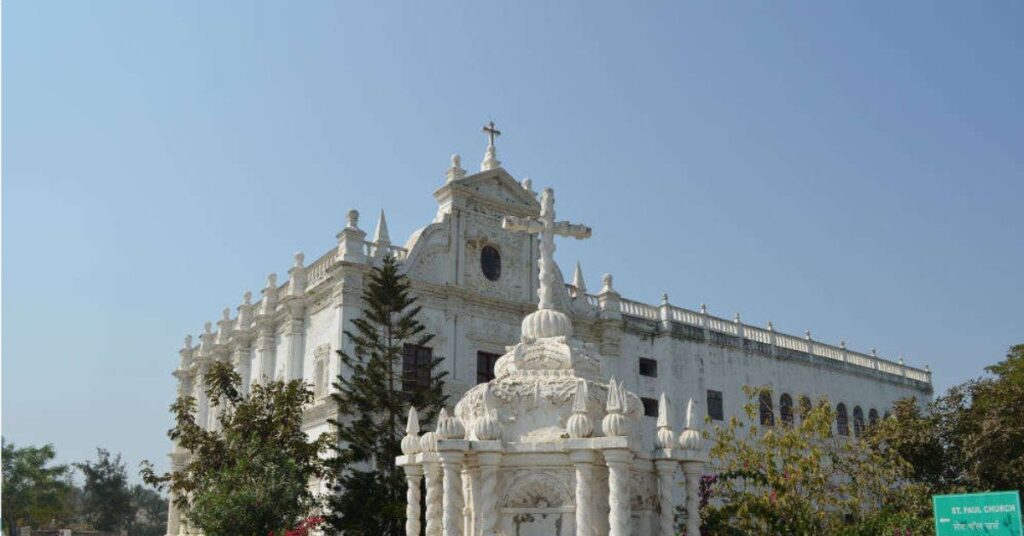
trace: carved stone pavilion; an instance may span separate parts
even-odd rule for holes
[[[421,478],[426,480],[426,535],[581,536],[675,535],[675,494],[685,494],[689,534],[699,534],[698,485],[707,458],[690,398],[685,429],[677,438],[670,427],[668,399],[664,393],[660,397],[656,437],[645,442],[639,425],[644,411],[639,397],[613,378],[605,383],[595,347],[574,338],[570,317],[554,308],[555,276],[553,268],[554,236],[590,237],[589,227],[554,221],[554,197],[551,189],[543,190],[539,218],[504,217],[504,229],[540,234],[539,307],[522,320],[520,343],[508,347],[495,366],[495,379],[469,389],[455,407],[454,415],[442,410],[434,431],[420,435],[416,409],[411,409],[398,463],[407,472],[407,536],[421,535]],[[685,487],[676,486],[680,473],[685,475]]]

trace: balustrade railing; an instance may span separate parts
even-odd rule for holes
[[[927,383],[931,383],[931,375],[930,371],[912,367],[870,355],[848,350],[842,347],[768,330],[761,328],[675,306],[669,305],[668,320],[728,335],[739,336],[741,324],[743,338],[754,342],[770,345],[774,343],[774,347],[812,355]],[[661,320],[661,307],[626,299],[620,299],[621,314],[651,320]],[[586,294],[587,303],[593,306],[599,306],[598,296]]]

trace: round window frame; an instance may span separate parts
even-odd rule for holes
[[[480,269],[486,279],[490,281],[495,282],[500,279],[502,270],[502,259],[500,250],[495,245],[487,244],[481,249],[480,258]],[[496,264],[496,273],[491,273],[492,271],[485,260],[489,253],[489,251],[493,253],[493,259]]]

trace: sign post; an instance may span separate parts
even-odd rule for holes
[[[936,536],[964,536],[976,534],[1007,536],[1024,536],[1022,529],[1020,496],[1017,491],[981,493],[933,496],[933,507],[936,532]]]

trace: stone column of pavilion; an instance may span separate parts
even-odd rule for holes
[[[443,512],[442,527],[444,536],[461,536],[464,526],[462,469],[464,456],[468,448],[468,443],[464,439],[465,432],[464,427],[443,408],[439,414],[436,433],[439,441],[437,445],[443,476]]]
[[[686,424],[684,431],[680,434],[679,443],[681,450],[678,457],[685,475],[686,487],[687,534],[699,534],[700,527],[699,494],[699,484],[708,461],[708,455],[704,448],[704,443],[702,435],[699,430],[701,424],[695,417],[695,406],[692,397],[688,402]]]
[[[421,534],[420,485],[424,472],[421,465],[411,465],[405,467],[407,487],[406,527],[406,534],[413,534],[417,535]],[[406,433],[401,442],[402,452],[406,455],[412,455],[419,452],[420,446],[418,415],[415,408],[410,408],[406,428]]]
[[[473,506],[480,505],[473,509],[475,530],[481,535],[490,536],[497,533],[497,516],[480,515],[484,512],[494,512],[497,508],[497,472],[502,454],[501,436],[503,432],[495,411],[492,392],[488,387],[484,392],[483,402],[485,414],[473,424],[473,433],[477,439],[474,445],[478,467],[478,481],[472,501]]]
[[[570,448],[570,458],[574,466],[576,483],[576,510],[575,515],[577,536],[597,536],[597,528],[594,522],[595,509],[592,495],[594,465],[597,460],[596,453],[592,450],[576,443],[575,448]],[[587,414],[586,402],[588,398],[588,390],[586,381],[578,381],[574,395],[573,414],[569,417],[566,427],[569,437],[578,440],[588,438],[593,434],[593,422]]]
[[[616,385],[613,377],[608,391],[607,412],[602,422],[603,434],[609,438],[621,438],[627,441],[613,443],[604,445],[603,453],[608,472],[609,536],[627,536],[631,533],[630,526],[629,477],[634,455],[629,448],[628,437],[631,433],[629,422],[623,413],[628,406],[626,395],[621,385]]]

